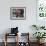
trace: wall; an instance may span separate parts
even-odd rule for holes
[[[31,28],[32,23],[33,24],[36,24],[36,0],[0,0],[0,34],[2,34],[6,32],[10,32],[10,30],[6,30],[12,27],[17,27],[15,26],[19,27],[19,32],[30,32],[30,36],[32,36],[32,32],[33,32]],[[10,7],[26,7],[26,20],[10,20]]]

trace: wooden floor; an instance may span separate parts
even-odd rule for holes
[[[30,42],[30,46],[37,46],[37,43],[32,42],[31,44]],[[8,42],[8,46],[15,46],[15,43],[11,43],[13,42],[9,43]],[[3,41],[2,44],[0,41],[0,46],[4,46],[4,45]],[[46,44],[45,42],[44,45],[41,46],[46,46]],[[25,45],[24,44],[24,46],[25,46]]]

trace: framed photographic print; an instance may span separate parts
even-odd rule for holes
[[[21,20],[26,19],[26,8],[24,7],[11,7],[10,10],[10,19],[13,20]]]
[[[40,18],[46,18],[46,0],[37,0],[37,14],[39,17]]]
[[[46,24],[46,0],[37,0],[36,3],[37,3],[36,6],[37,13],[36,14],[36,21],[37,25],[46,25],[45,22]]]

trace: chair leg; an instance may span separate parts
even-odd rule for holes
[[[7,34],[5,34],[5,40],[4,43],[5,41],[5,46],[7,46]]]
[[[7,42],[6,41],[4,42],[5,46],[7,46]]]

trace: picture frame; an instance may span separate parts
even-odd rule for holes
[[[25,20],[26,18],[26,7],[11,7],[10,10],[10,19],[13,20]]]
[[[39,25],[43,25],[44,27],[46,20],[46,2],[45,4],[46,0],[37,0],[36,3],[36,24]]]
[[[46,1],[46,0],[37,0],[36,3],[37,3],[36,6],[37,12],[37,16],[42,19],[42,18],[46,18],[46,3],[45,5]]]

